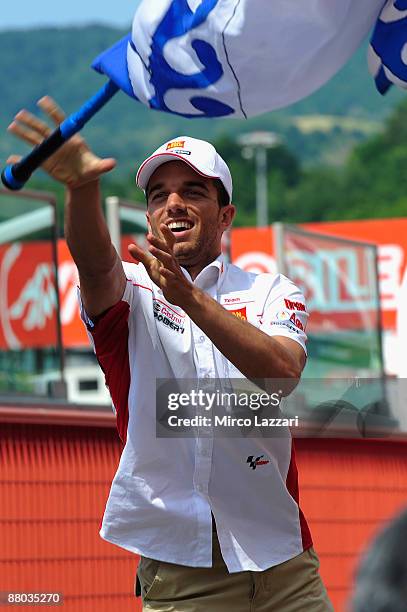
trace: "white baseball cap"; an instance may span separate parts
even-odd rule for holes
[[[180,160],[186,163],[202,176],[209,178],[219,179],[225,188],[231,202],[233,186],[231,174],[227,165],[223,159],[217,152],[213,145],[205,141],[186,136],[180,136],[165,143],[143,162],[139,168],[136,177],[136,182],[139,187],[145,191],[149,181],[154,171],[161,165],[169,161]]]

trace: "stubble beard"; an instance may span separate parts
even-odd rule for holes
[[[207,230],[204,235],[199,236],[193,240],[192,244],[187,242],[174,245],[174,254],[179,265],[187,269],[202,264],[202,269],[215,258],[218,256],[216,245],[217,239],[217,234],[210,235]]]

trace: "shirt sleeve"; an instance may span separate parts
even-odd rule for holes
[[[292,339],[301,345],[307,355],[306,343],[307,339],[306,332],[306,327],[308,316],[305,299],[298,287],[287,278],[282,275],[278,275],[270,290],[266,299],[260,321],[259,329],[270,336],[283,336]]]
[[[124,262],[122,262],[127,281],[123,295],[119,303],[123,301],[127,303],[131,312],[136,308],[139,297],[139,288],[152,284],[144,268],[141,264],[135,264]],[[81,296],[80,288],[78,286],[78,291],[77,295],[80,311],[80,315],[82,320],[85,325],[91,344],[93,345],[92,331],[98,321],[105,313],[97,317],[93,320],[89,317],[84,307]]]
[[[127,435],[128,411],[128,396],[130,384],[130,367],[128,349],[129,325],[129,319],[139,300],[139,288],[145,280],[141,278],[142,271],[135,270],[132,264],[124,264],[127,281],[125,290],[121,300],[99,315],[91,319],[86,312],[81,299],[80,291],[78,288],[78,297],[82,319],[85,325],[88,336],[100,366],[104,372],[106,385],[109,390],[112,400],[113,408],[116,415],[118,432],[124,443]]]

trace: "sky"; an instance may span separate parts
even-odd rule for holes
[[[50,26],[54,25],[59,26],[100,22],[120,27],[130,26],[137,6],[141,0],[115,0],[115,2],[100,2],[100,0],[69,0],[65,2],[57,2],[53,0],[22,0],[18,2],[6,1],[0,15],[0,30],[8,29],[38,27],[44,25]]]

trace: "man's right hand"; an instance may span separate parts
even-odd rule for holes
[[[78,134],[70,139],[41,166],[51,177],[67,186],[67,192],[65,214],[65,237],[72,256],[79,270],[82,298],[89,316],[95,316],[106,310],[121,299],[126,285],[126,280],[121,261],[112,244],[101,207],[101,196],[98,178],[103,174],[113,169],[116,164],[115,159],[101,159],[91,151],[82,137]],[[8,130],[23,141],[35,146],[39,144],[52,133],[52,129],[43,121],[25,110],[18,112]],[[65,119],[65,115],[52,98],[45,97],[38,101],[38,105],[56,126]],[[8,158],[8,163],[16,163],[21,158],[14,155]]]
[[[95,155],[89,148],[85,141],[80,135],[78,133],[70,139],[41,166],[51,177],[72,189],[79,187],[96,180],[103,174],[113,169],[117,163],[112,158],[102,159]],[[25,110],[21,110],[10,125],[8,131],[30,145],[38,145],[52,133],[52,129],[43,121]],[[57,127],[65,119],[65,115],[52,98],[47,96],[40,99],[37,104],[48,116]],[[21,156],[11,155],[6,162],[12,164],[20,160]]]

